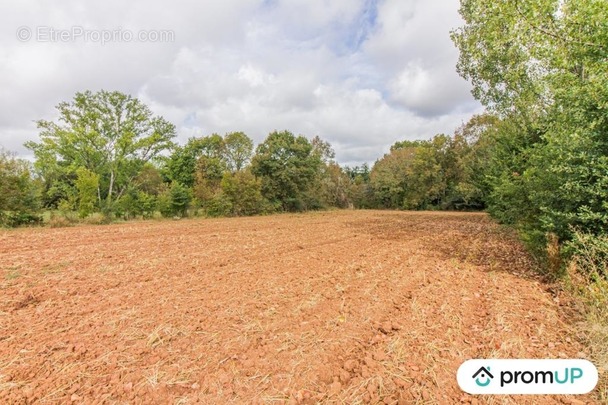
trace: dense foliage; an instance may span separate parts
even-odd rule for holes
[[[133,97],[117,92],[100,91],[96,93],[88,92],[77,93],[72,102],[64,102],[56,106],[60,116],[59,122],[37,121],[40,131],[40,142],[27,142],[26,147],[33,151],[36,158],[35,166],[44,184],[43,204],[48,207],[60,207],[64,209],[79,209],[83,215],[97,208],[111,213],[115,205],[133,186],[133,182],[148,162],[173,145],[171,140],[175,135],[175,127],[160,117],[154,117],[149,108]],[[96,198],[92,198],[91,189],[94,185]]]
[[[574,229],[596,235],[604,233],[608,225],[608,70],[606,64],[608,57],[608,4],[602,0],[557,0],[527,1],[462,0],[460,13],[467,24],[453,33],[453,38],[460,50],[459,72],[473,83],[475,96],[501,119],[494,125],[495,131],[491,166],[486,174],[490,185],[487,203],[490,212],[501,221],[517,226],[534,246],[543,246],[547,233],[556,234],[560,240],[570,240]]]
[[[74,100],[58,104],[59,118],[56,122],[39,120],[40,141],[25,143],[34,155],[36,161],[32,164],[5,151],[0,152],[0,218],[4,227],[40,222],[42,213],[47,213],[61,225],[81,219],[94,223],[115,219],[150,218],[155,216],[182,217],[190,215],[231,216],[251,215],[281,211],[296,211],[351,206],[351,185],[355,181],[333,159],[335,154],[330,144],[317,137],[310,139],[285,131],[272,133],[254,150],[254,143],[244,132],[190,138],[183,146],[174,144],[175,127],[161,117],[154,116],[148,107],[135,98],[118,92],[101,91],[96,93],[88,91],[75,94]]]
[[[4,149],[0,148],[0,226],[15,226],[40,222],[40,218],[36,214],[40,206],[40,185],[38,181],[32,177],[31,165],[25,160],[16,158],[15,156]]]

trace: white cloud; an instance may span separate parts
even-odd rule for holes
[[[429,68],[425,68],[416,62],[411,62],[394,79],[389,82],[389,90],[393,101],[424,116],[433,116],[469,106],[466,102],[468,98],[468,84],[459,78],[455,73],[445,70],[441,66]]]
[[[456,0],[440,3],[417,0],[369,0],[237,0],[218,2],[180,1],[169,4],[158,0],[125,2],[85,3],[69,0],[60,6],[37,0],[27,0],[12,6],[0,5],[0,23],[5,28],[0,37],[0,143],[22,154],[28,153],[20,144],[37,136],[34,120],[55,118],[54,105],[71,98],[77,91],[106,89],[127,92],[138,96],[155,111],[176,124],[181,142],[189,137],[243,130],[259,142],[273,129],[285,129],[310,136],[319,135],[334,145],[339,161],[351,163],[373,161],[387,151],[391,143],[404,138],[427,138],[439,132],[450,132],[480,108],[469,95],[469,85],[455,74],[456,51],[449,39],[448,30],[460,24]],[[155,43],[115,42],[103,45],[79,40],[63,43],[19,42],[16,37],[16,28],[44,26],[65,29],[75,25],[87,29],[174,30],[176,41]]]
[[[459,2],[455,0],[441,2],[441,7],[435,2],[420,0],[403,1],[399,0],[387,0],[380,5],[378,13],[378,30],[364,45],[365,52],[385,75],[387,90],[392,101],[423,116],[434,116],[464,109],[474,108],[467,83],[455,72],[455,65],[458,55],[457,50],[449,38],[449,30],[461,24],[460,18],[457,12]]]

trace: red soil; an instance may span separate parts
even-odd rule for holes
[[[342,211],[334,212],[235,219],[166,221],[53,229],[0,230],[0,403],[319,403],[564,403],[593,402],[592,397],[474,397],[461,392],[455,381],[457,367],[468,358],[565,358],[585,356],[568,321],[564,296],[532,274],[531,264],[522,247],[483,214]]]

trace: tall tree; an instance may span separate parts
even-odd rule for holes
[[[375,163],[370,174],[370,186],[373,191],[374,202],[377,208],[391,208],[396,209],[403,208],[406,190],[408,189],[408,177],[411,171],[411,167],[416,155],[417,147],[400,147],[393,150]]]
[[[27,142],[26,147],[33,151],[37,159],[36,166],[43,176],[59,177],[66,173],[74,173],[80,166],[100,177],[97,193],[98,200],[108,206],[123,194],[144,165],[149,161],[174,145],[171,140],[175,135],[175,127],[161,117],[155,116],[147,106],[134,97],[118,92],[100,91],[96,93],[86,91],[76,94],[72,102],[62,102],[57,107],[60,116],[57,122],[41,120],[37,123],[40,130],[40,142]]]
[[[605,66],[608,52],[608,2],[600,0],[461,0],[460,12],[465,22],[464,26],[453,33],[453,38],[460,51],[459,72],[473,83],[473,94],[487,107],[497,112],[502,120],[498,127],[494,158],[492,190],[490,194],[490,211],[500,218],[518,226],[530,234],[543,235],[548,231],[555,232],[562,238],[569,238],[572,225],[599,234],[608,227],[608,187],[608,116],[605,111],[608,100],[608,71]]]
[[[313,184],[322,162],[319,154],[314,152],[313,146],[309,140],[303,136],[295,136],[289,131],[275,132],[269,134],[265,141],[257,147],[256,154],[252,160],[252,173],[262,179],[262,190],[265,197],[281,210],[295,211],[307,208],[305,202],[305,194]]]
[[[250,160],[253,152],[253,142],[244,132],[233,132],[225,135],[223,140],[224,144],[224,155],[228,169],[233,173],[243,170]]]

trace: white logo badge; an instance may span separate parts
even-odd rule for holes
[[[475,359],[464,362],[459,368],[457,374],[458,384],[463,391],[472,394],[586,394],[594,389],[598,381],[598,373],[596,368],[590,361],[579,359]]]

